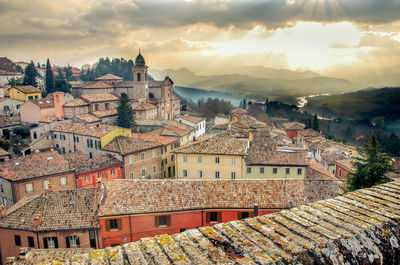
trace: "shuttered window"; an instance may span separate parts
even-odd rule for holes
[[[254,213],[252,212],[238,212],[238,217],[239,221],[241,219],[249,218],[250,217],[254,217]]]
[[[106,231],[118,231],[122,230],[122,219],[108,219],[110,220],[106,220]]]
[[[171,216],[169,215],[163,215],[159,216],[155,216],[155,226],[158,227],[166,227],[171,226]]]
[[[222,213],[220,212],[206,212],[206,222],[209,223],[220,223],[222,220]]]

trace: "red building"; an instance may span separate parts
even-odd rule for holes
[[[105,203],[100,207],[99,218],[102,247],[108,247],[138,240],[144,237],[149,237],[161,234],[172,234],[198,227],[236,220],[253,216],[255,203],[259,207],[258,214],[262,215],[275,212],[292,205],[296,205],[303,202],[307,197],[303,195],[304,185],[302,180],[291,180],[287,182],[280,180],[238,180],[234,181],[228,180],[132,180],[124,179],[124,180],[104,181]],[[288,182],[285,195],[282,191]]]
[[[304,124],[296,122],[288,122],[290,123],[285,123],[282,125],[285,130],[288,137],[292,139],[294,139],[297,135],[297,131],[302,130],[304,130],[306,126]]]
[[[355,172],[355,170],[352,164],[352,160],[350,159],[343,159],[345,160],[340,160],[336,161],[336,172],[335,170],[336,177],[340,178],[341,179],[345,179],[348,172],[353,173]]]
[[[63,156],[68,160],[71,168],[75,170],[76,184],[76,188],[84,188],[97,187],[99,179],[124,179],[123,168],[123,162],[114,157],[110,155],[106,155],[95,158],[90,159],[86,157],[83,153],[79,152],[69,153]]]

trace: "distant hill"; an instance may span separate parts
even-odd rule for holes
[[[317,94],[328,93],[333,94],[354,91],[358,89],[358,86],[345,79],[331,78],[320,76],[312,71],[299,72],[258,67],[253,69],[258,71],[251,72],[251,68],[246,68],[247,71],[252,73],[252,75],[244,74],[231,74],[204,76],[197,75],[186,68],[182,68],[177,70],[169,69],[163,70],[151,69],[151,75],[157,79],[162,79],[165,75],[169,75],[174,81],[176,85],[187,87],[226,92],[235,96],[242,97],[276,97],[289,96],[294,97]]]
[[[306,109],[322,114],[329,115],[340,116],[346,118],[357,119],[361,119],[365,118],[370,119],[381,119],[384,117],[385,120],[395,120],[400,118],[400,87],[385,87],[387,88],[373,89],[366,89],[351,93],[346,93],[341,95],[325,96],[321,96],[310,98],[306,107]]]

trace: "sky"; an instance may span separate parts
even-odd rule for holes
[[[299,70],[311,70],[324,75],[358,80],[372,72],[385,71],[389,68],[400,67],[400,0],[190,0],[106,0],[102,1],[96,0],[0,0],[0,56],[6,56],[13,60],[33,60],[44,64],[48,57],[53,64],[80,66],[87,63],[93,63],[102,57],[134,59],[140,48],[149,66],[158,69],[186,67],[199,74],[217,74],[235,72],[239,66],[259,66],[282,69]]]

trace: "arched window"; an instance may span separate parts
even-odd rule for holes
[[[137,82],[141,82],[141,74],[139,73],[137,73]]]

